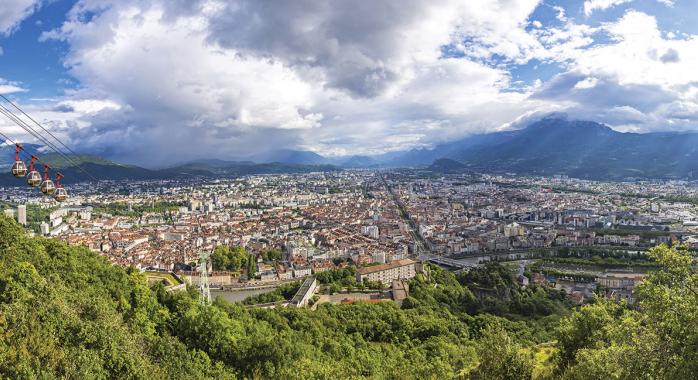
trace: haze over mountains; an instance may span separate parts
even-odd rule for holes
[[[487,172],[510,172],[522,174],[548,175],[561,174],[579,178],[604,179],[647,178],[692,178],[694,172],[698,174],[698,133],[663,132],[659,133],[621,133],[599,123],[584,121],[570,121],[558,118],[545,118],[521,130],[476,136],[453,143],[440,146],[429,152],[421,152],[422,158],[449,158],[463,163],[470,169]]]
[[[359,156],[326,158],[311,152],[283,151],[287,163],[302,164],[328,164],[344,167],[429,167],[433,170],[451,172],[459,170],[471,170],[485,172],[543,175],[566,175],[580,178],[603,179],[652,178],[692,178],[694,174],[698,175],[698,132],[621,133],[597,122],[572,120],[557,116],[550,116],[534,122],[523,129],[470,136],[463,139],[439,145],[431,149],[416,149],[373,156]],[[432,165],[436,160],[440,160],[437,165]],[[450,163],[439,159],[449,159]]]
[[[282,149],[243,161],[199,160],[162,169],[147,169],[136,166],[123,165],[94,156],[81,156],[77,158],[81,166],[90,172],[99,173],[103,179],[130,179],[169,178],[185,175],[229,177],[250,174],[295,173],[343,168],[396,167],[421,167],[442,173],[465,171],[543,175],[566,175],[579,178],[600,179],[657,178],[693,178],[694,172],[698,175],[698,133],[661,132],[640,134],[618,132],[602,124],[588,121],[574,121],[552,115],[535,122],[522,129],[471,136],[428,149],[417,149],[372,156],[327,157],[311,152]],[[13,160],[13,147],[5,146],[0,149],[4,163]],[[84,177],[78,169],[70,167],[64,170],[67,176],[79,180]],[[65,167],[65,160],[49,154],[45,159]],[[1,184],[13,183],[3,178]],[[30,146],[35,151],[39,146]]]
[[[429,166],[436,160],[446,158],[462,164],[464,169],[485,172],[548,175],[561,174],[579,178],[602,179],[647,178],[692,178],[695,172],[698,176],[698,133],[692,132],[624,133],[616,131],[602,124],[588,121],[572,121],[559,117],[547,117],[518,130],[471,136],[460,140],[437,146],[433,149],[414,150],[364,158],[361,166]],[[355,158],[346,162],[350,163],[360,160]],[[448,170],[456,169],[452,163]]]

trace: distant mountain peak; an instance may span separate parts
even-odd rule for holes
[[[569,116],[567,113],[563,112],[551,112],[543,117],[541,120],[562,120],[567,121],[569,120]]]
[[[616,131],[604,124],[592,121],[574,120],[563,118],[549,116],[530,124],[522,130],[525,133],[534,133],[543,134],[548,133],[553,130],[559,130],[563,133],[575,133],[599,136],[607,136],[622,133]]]

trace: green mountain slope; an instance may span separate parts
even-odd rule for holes
[[[64,157],[64,156],[54,153],[50,153],[41,156],[42,162],[52,166],[64,168],[84,164],[91,164],[107,166],[122,166],[126,167],[126,165],[122,165],[95,155],[72,155]]]
[[[26,237],[17,224],[0,215],[0,378],[180,379],[233,378],[285,379],[376,378],[414,379],[433,378],[506,379],[547,379],[560,377],[574,379],[623,378],[688,379],[698,368],[695,325],[698,320],[697,276],[686,254],[661,247],[653,254],[665,269],[650,277],[640,290],[641,311],[605,302],[581,308],[570,315],[558,292],[539,288],[518,288],[508,271],[496,263],[460,276],[433,267],[430,280],[420,277],[411,282],[411,294],[400,309],[390,302],[376,304],[361,302],[350,305],[322,305],[316,310],[285,308],[270,310],[244,307],[219,300],[209,306],[199,306],[196,291],[168,293],[160,285],[150,289],[139,272],[116,267],[84,248],[70,247],[56,240]],[[471,287],[493,295],[482,298],[474,297]]]
[[[217,163],[209,166],[206,162],[187,164],[170,168],[152,170],[140,167],[120,164],[95,156],[71,156],[73,162],[78,164],[77,166],[67,165],[67,160],[57,155],[48,155],[41,158],[43,162],[53,165],[52,178],[58,167],[65,176],[62,183],[67,185],[78,182],[94,180],[86,172],[90,174],[99,180],[145,180],[206,178],[210,179],[223,178],[233,178],[247,175],[270,174],[290,174],[341,170],[334,166],[326,165],[312,165],[269,163],[261,164],[232,162],[222,165]],[[22,186],[24,182],[13,177],[9,172],[9,165],[4,171],[0,171],[0,186]]]

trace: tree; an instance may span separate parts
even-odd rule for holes
[[[568,318],[562,321],[556,331],[556,335],[560,352],[560,365],[564,368],[573,363],[579,350],[586,348],[593,347],[599,343],[607,341],[609,332],[606,327],[614,323],[619,313],[622,313],[621,307],[610,302],[606,301],[599,301],[598,303],[586,306],[575,312]]]
[[[522,380],[531,379],[533,367],[533,362],[531,357],[522,351],[522,347],[514,342],[508,334],[504,330],[494,327],[490,327],[483,331],[482,338],[479,343],[478,353],[480,364],[475,370],[475,378],[485,380]]]
[[[262,256],[264,262],[271,262],[278,261],[282,259],[282,253],[280,250],[276,249],[272,249],[265,251],[261,252],[261,256]]]
[[[217,246],[211,256],[213,270],[227,270],[231,266],[230,259],[230,249],[228,246],[224,246],[220,245],[222,246]]]
[[[211,256],[214,270],[219,270],[238,271],[248,266],[248,260],[250,256],[247,252],[244,247],[217,246]]]
[[[633,379],[637,378],[660,379],[692,379],[698,371],[698,334],[693,326],[698,325],[698,276],[690,253],[683,247],[669,247],[661,245],[649,250],[648,257],[656,261],[660,269],[649,274],[645,280],[636,290],[637,308],[630,308],[608,301],[600,301],[596,304],[585,306],[561,323],[558,335],[560,348],[560,364],[564,376],[571,379],[598,378],[610,378]]]
[[[249,254],[247,257],[247,269],[248,277],[252,277],[256,274],[257,270],[257,263],[256,256],[253,254]]]

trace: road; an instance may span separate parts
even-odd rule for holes
[[[414,252],[417,256],[425,252],[431,253],[432,251],[428,242],[423,238],[419,232],[418,227],[414,221],[410,218],[408,213],[399,197],[395,193],[391,187],[390,187],[385,179],[381,173],[380,176],[381,180],[386,188],[390,194],[396,206],[399,210],[399,213],[401,217],[407,224],[410,228],[410,232],[412,236],[415,241],[417,248],[417,252]]]

